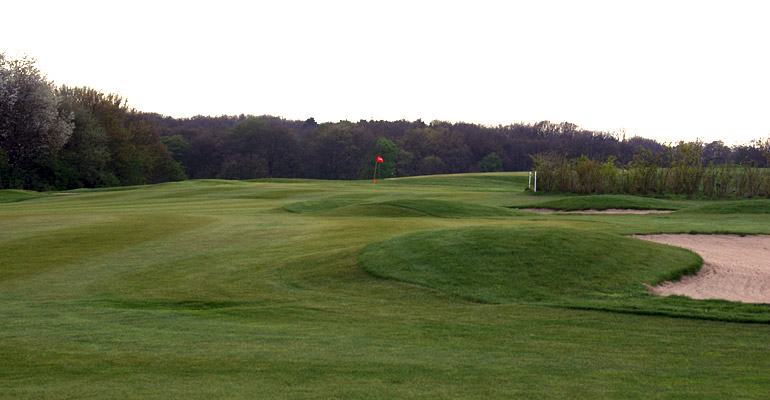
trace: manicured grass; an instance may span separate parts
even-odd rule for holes
[[[507,303],[519,301],[568,300],[623,293],[632,289],[643,290],[641,283],[653,284],[699,270],[702,262],[699,256],[687,250],[604,233],[549,227],[465,227],[409,233],[373,243],[364,248],[358,257],[361,267],[375,275],[423,285],[475,301],[487,303]]]
[[[721,201],[716,201],[683,210],[683,212],[701,214],[770,214],[770,199],[747,199],[743,200]]]
[[[527,184],[527,177],[526,173],[497,173],[499,174],[469,173],[471,174],[447,175],[441,175],[410,177],[388,179],[381,182],[391,185],[406,186],[418,185],[439,186],[458,188],[473,188],[477,189],[481,188],[492,189],[512,188],[514,187],[524,189]]]
[[[662,298],[650,294],[645,286],[680,279],[682,275],[696,273],[703,263],[698,255],[683,249],[605,233],[556,227],[465,227],[414,232],[375,242],[365,247],[358,256],[359,266],[376,276],[425,286],[469,300],[485,303],[538,303],[562,307],[742,322],[770,323],[770,306],[721,301],[697,301],[679,296]]]
[[[363,216],[398,217],[423,217],[428,216],[446,218],[495,217],[519,215],[522,214],[506,208],[497,206],[489,206],[462,202],[427,199],[403,199],[372,203],[348,198],[327,198],[320,200],[313,200],[294,203],[284,206],[283,209],[292,213],[311,214],[321,213],[325,216]]]
[[[0,203],[8,203],[22,201],[42,197],[46,195],[38,192],[23,190],[5,189],[0,191]]]
[[[661,210],[676,210],[683,207],[682,202],[654,198],[625,195],[570,195],[570,196],[554,200],[526,205],[517,205],[516,208],[539,208],[569,211],[573,211],[593,209],[597,210],[618,209]]]
[[[416,211],[431,216],[444,218],[497,217],[518,215],[514,211],[502,207],[481,205],[471,203],[457,202],[441,200],[419,199],[401,199],[382,203],[382,204]]]
[[[73,194],[0,204],[0,399],[54,398],[225,399],[250,398],[541,398],[764,398],[770,385],[770,347],[767,324],[741,324],[724,321],[765,322],[768,306],[657,297],[642,290],[639,282],[650,282],[687,264],[675,262],[681,250],[665,248],[663,266],[650,262],[650,252],[663,247],[622,237],[627,234],[658,232],[713,232],[770,233],[770,214],[542,215],[506,209],[508,205],[554,200],[565,196],[526,194],[524,174],[501,173],[389,179],[381,183],[266,180],[252,182],[194,181],[106,190],[77,190]],[[513,279],[497,270],[505,285],[482,288],[492,278],[467,272],[445,288],[377,277],[363,270],[357,262],[363,248],[401,241],[394,254],[407,257],[416,240],[436,241],[445,233],[455,238],[445,262],[489,260],[486,266],[506,266],[508,244],[497,237],[522,235],[554,241],[547,255],[565,265],[539,264],[543,270]],[[463,290],[463,276],[480,284],[466,295],[451,290]]]
[[[284,210],[294,213],[303,214],[310,214],[330,210],[349,205],[359,204],[360,201],[353,199],[344,199],[333,198],[329,199],[313,200],[292,203],[283,207]]]

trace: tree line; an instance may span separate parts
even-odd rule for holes
[[[46,190],[133,185],[186,179],[181,167],[171,156],[161,139],[159,127],[141,113],[129,107],[120,96],[101,92],[88,88],[55,87],[34,65],[34,60],[27,58],[12,61],[0,53],[0,188],[15,188]]]
[[[36,68],[32,59],[9,60],[0,52],[0,188],[18,188],[48,190],[145,184],[193,178],[251,179],[274,177],[332,179],[371,179],[376,155],[385,161],[379,166],[382,178],[449,173],[528,170],[534,165],[531,155],[548,152],[600,159],[614,158],[615,162],[624,165],[633,161],[640,151],[663,155],[668,147],[653,140],[639,137],[626,138],[623,133],[585,130],[572,123],[539,122],[489,126],[461,122],[386,121],[364,120],[356,122],[317,123],[314,119],[293,120],[263,115],[172,117],[132,110],[121,96],[83,87],[55,86]],[[701,156],[706,164],[731,162],[742,165],[768,166],[758,142],[734,147],[725,146],[721,141],[702,145]]]

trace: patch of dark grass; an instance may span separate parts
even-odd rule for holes
[[[686,209],[680,211],[680,213],[697,214],[770,214],[770,199],[747,199],[743,200],[717,201]]]
[[[313,200],[298,202],[281,207],[286,211],[299,214],[310,214],[330,210],[341,207],[361,203],[361,200],[342,198],[324,198],[326,199]]]
[[[47,196],[47,194],[33,191],[9,189],[5,189],[0,191],[0,204],[5,203],[10,203],[24,201]]]
[[[284,210],[294,213],[307,214],[321,214],[325,216],[369,216],[392,217],[420,217],[429,216],[443,218],[467,218],[506,217],[526,214],[525,212],[521,212],[502,207],[482,205],[463,202],[428,199],[403,199],[381,202],[369,203],[362,199],[338,198],[326,198],[326,199],[306,201],[294,203],[284,206]]]
[[[596,210],[619,209],[654,210],[677,210],[683,207],[680,202],[668,200],[627,195],[593,195],[573,196],[565,197],[565,198],[522,206],[516,206],[516,208],[538,208],[568,211],[577,211],[593,209]]]
[[[255,304],[233,301],[217,301],[195,300],[182,300],[178,301],[166,300],[109,300],[103,302],[103,305],[111,308],[141,310],[210,310],[236,307]]]
[[[358,217],[424,217],[429,215],[417,210],[380,203],[367,203],[365,204],[356,204],[332,209],[321,213],[322,215],[327,216]]]
[[[572,309],[593,310],[641,315],[659,316],[742,323],[751,323],[766,324],[770,323],[770,305],[736,302],[724,300],[698,300],[676,295],[663,297],[651,294],[640,294],[621,297],[612,301],[600,300],[584,300],[580,302],[568,302],[556,303],[552,305]]]
[[[503,207],[489,206],[462,202],[426,199],[403,199],[384,202],[380,204],[409,209],[435,217],[448,218],[481,217],[502,217],[522,214]]]

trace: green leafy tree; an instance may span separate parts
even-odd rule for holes
[[[184,170],[183,163],[185,153],[190,146],[190,143],[180,134],[169,136],[162,136],[162,142],[172,156],[172,160],[169,165],[169,181],[180,181],[188,179],[188,177]]]
[[[362,178],[367,179],[372,177],[375,161],[377,156],[382,157],[383,161],[377,164],[377,176],[383,178],[389,178],[397,176],[397,166],[399,154],[399,149],[393,142],[383,137],[379,137],[375,143],[374,152],[369,157],[369,168],[367,168],[366,173]]]
[[[313,153],[311,168],[311,175],[326,179],[356,179],[361,176],[372,160],[367,157],[374,143],[373,138],[365,134],[360,127],[349,122],[345,121],[334,124],[323,124],[317,133],[312,137],[311,142]]]
[[[283,176],[294,176],[299,167],[299,143],[295,135],[286,127],[255,118],[249,118],[237,124],[231,134],[233,152],[243,155],[253,155],[263,160],[266,166],[264,174],[268,177]]]
[[[429,174],[427,175],[435,174],[439,174],[446,169],[443,160],[439,157],[434,155],[430,155],[423,158],[420,169],[423,174]]]
[[[11,186],[10,183],[10,177],[11,171],[7,161],[7,156],[4,150],[0,148],[0,190]]]
[[[63,186],[67,188],[111,186],[117,184],[117,179],[107,166],[110,160],[110,152],[108,146],[108,136],[88,109],[84,107],[75,105],[72,101],[66,99],[60,103],[61,112],[73,115],[74,129],[72,135],[61,151],[60,157],[67,169],[71,175]]]
[[[170,136],[162,136],[162,142],[166,147],[175,161],[179,162],[183,161],[184,154],[190,144],[182,135],[178,134]]]
[[[226,160],[222,165],[221,169],[217,177],[221,179],[226,179],[239,180],[261,178],[267,176],[267,164],[264,159],[254,154],[242,154],[240,155],[235,155],[230,159]]]
[[[478,163],[478,167],[480,171],[485,172],[498,172],[502,171],[502,161],[496,153],[492,152],[486,156]]]
[[[113,94],[106,94],[87,87],[72,88],[63,86],[59,90],[60,96],[71,101],[74,106],[86,109],[96,120],[101,128],[106,132],[108,140],[107,145],[110,154],[108,166],[121,185],[133,185],[168,181],[173,169],[171,156],[161,140],[159,129],[152,120],[135,110],[129,108],[121,96]]]
[[[0,52],[0,148],[5,152],[6,162],[14,175],[25,177],[15,182],[23,187],[34,188],[46,172],[42,171],[47,163],[46,159],[56,154],[66,142],[72,133],[73,127],[70,115],[59,114],[58,100],[54,92],[54,87],[34,65],[35,60],[27,57],[17,60],[8,60],[4,54]]]

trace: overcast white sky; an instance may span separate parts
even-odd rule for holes
[[[770,1],[416,1],[72,1],[0,0],[0,51],[13,58],[26,54],[37,59],[37,66],[57,84],[83,85],[124,96],[134,108],[178,117],[230,114],[268,114],[293,119],[328,121],[369,119],[446,120],[497,125],[544,120],[573,122],[587,129],[614,131],[624,127],[627,133],[667,141],[705,139],[733,144],[770,136]]]

